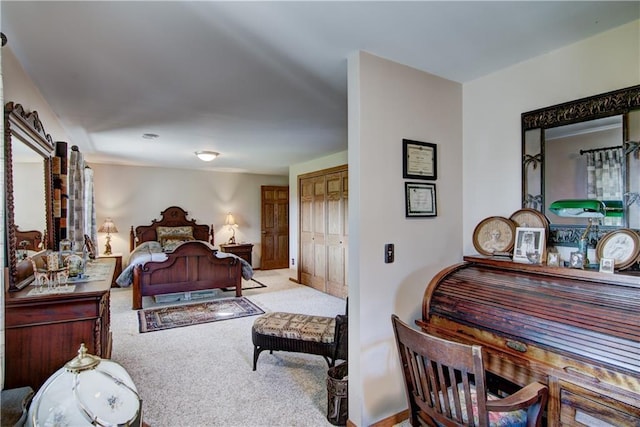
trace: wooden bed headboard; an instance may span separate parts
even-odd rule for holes
[[[187,219],[188,212],[181,208],[176,206],[172,206],[161,212],[162,220],[157,220],[153,219],[150,225],[144,225],[135,227],[131,225],[130,236],[130,252],[139,244],[148,241],[157,241],[156,228],[160,226],[170,227],[185,226],[189,226],[193,227],[193,235],[196,240],[206,241],[214,245],[214,238],[213,225],[196,224],[196,219]]]
[[[37,230],[21,231],[19,230],[17,224],[15,227],[16,245],[16,249],[20,250],[21,249],[25,250],[38,251],[42,248],[40,246],[43,241],[43,233]]]

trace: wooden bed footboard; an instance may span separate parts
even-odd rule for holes
[[[142,309],[142,297],[171,293],[186,292],[230,287],[235,288],[237,297],[242,296],[242,264],[236,257],[217,258],[211,248],[201,242],[194,241],[181,244],[175,251],[167,253],[168,259],[162,262],[148,262],[142,266],[138,266],[134,269],[133,284],[133,309]]]

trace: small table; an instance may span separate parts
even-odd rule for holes
[[[220,249],[222,252],[234,254],[248,262],[252,266],[252,252],[253,244],[247,243],[240,243],[238,244],[220,244]]]
[[[111,258],[115,259],[115,268],[112,281],[111,287],[120,287],[115,281],[122,272],[122,253],[112,253],[110,254],[99,254],[98,257],[99,259],[104,258]]]

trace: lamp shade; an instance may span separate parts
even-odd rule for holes
[[[605,206],[605,215],[608,219],[610,217],[615,218],[619,218],[624,217],[624,205],[622,200],[604,200],[603,202]]]
[[[606,207],[603,201],[591,199],[567,199],[553,202],[548,209],[555,214],[561,217],[588,218],[603,218],[606,213]]]
[[[228,213],[225,219],[225,225],[232,226],[236,225],[235,219],[231,213]]]
[[[103,224],[99,227],[98,232],[109,233],[118,233],[118,231],[115,225],[111,219],[112,218],[106,218]]]
[[[141,420],[141,401],[132,379],[123,367],[115,362],[87,354],[86,347],[82,344],[77,356],[53,374],[43,385],[34,397],[29,409],[28,426],[61,426],[65,425],[72,426],[128,426],[139,425]]]

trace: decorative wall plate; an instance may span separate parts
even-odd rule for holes
[[[609,232],[601,238],[596,247],[596,254],[599,260],[605,258],[614,259],[614,268],[620,270],[630,267],[638,260],[640,253],[640,235],[632,229],[623,228]]]
[[[474,230],[473,237],[473,243],[476,250],[481,254],[491,256],[500,253],[508,253],[512,251],[514,245],[515,233],[515,226],[514,222],[507,218],[498,216],[493,216],[484,219],[478,224]]]
[[[509,219],[513,221],[516,225],[516,227],[539,228],[545,228],[545,234],[548,235],[549,231],[549,220],[544,214],[537,210],[529,208],[524,208],[519,210],[518,210],[511,215]]]

